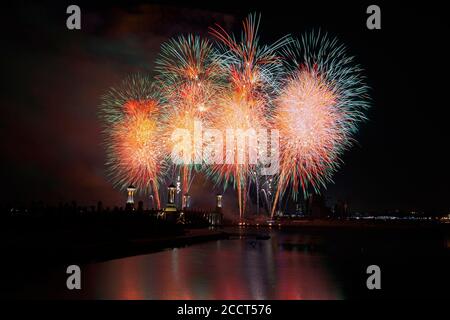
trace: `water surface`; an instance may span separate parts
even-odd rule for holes
[[[327,257],[302,245],[313,241],[309,236],[300,234],[285,234],[273,231],[269,240],[258,240],[254,238],[246,238],[214,241],[181,248],[176,248],[154,253],[91,264],[84,267],[85,286],[83,290],[87,298],[100,299],[339,299],[344,298],[339,283],[332,274]]]

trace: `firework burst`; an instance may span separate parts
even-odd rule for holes
[[[139,74],[132,76],[125,80],[119,88],[113,88],[103,96],[100,112],[100,116],[104,121],[105,127],[104,132],[107,151],[107,165],[109,175],[114,185],[123,190],[130,184],[134,184],[139,191],[153,195],[156,202],[156,208],[160,207],[158,187],[163,178],[165,171],[165,153],[160,150],[159,138],[162,133],[162,129],[159,123],[161,116],[161,106],[153,87],[150,79]]]
[[[234,91],[248,99],[263,99],[268,100],[271,94],[276,93],[282,73],[282,60],[277,51],[291,41],[290,36],[286,35],[271,45],[260,45],[258,30],[259,31],[260,16],[255,14],[250,14],[243,22],[243,28],[240,41],[236,40],[235,36],[229,34],[219,25],[210,29],[210,33],[219,41],[220,51],[220,60],[229,75],[229,80]]]
[[[217,51],[210,41],[191,34],[169,40],[161,46],[161,51],[156,62],[157,80],[163,94],[167,98],[171,100],[186,100],[188,102],[199,105],[209,101],[214,94],[216,89],[218,91],[223,83],[222,68],[217,56]],[[203,108],[208,107],[205,104]]]
[[[225,190],[230,183],[237,190],[238,200],[240,211],[240,217],[243,218],[246,199],[246,191],[254,172],[258,169],[256,161],[251,159],[251,154],[258,155],[258,148],[257,133],[261,130],[268,128],[268,123],[261,112],[264,109],[255,105],[249,105],[249,102],[238,95],[230,94],[224,96],[221,102],[221,111],[215,119],[214,124],[214,128],[225,134],[225,144],[223,152],[225,161],[222,163],[209,166],[207,173],[217,184],[222,184]]]
[[[311,33],[292,43],[284,52],[287,74],[285,78],[283,88],[275,101],[276,109],[273,119],[273,128],[279,130],[280,136],[280,170],[277,181],[277,189],[272,210],[272,216],[278,199],[290,185],[294,199],[301,188],[305,196],[311,186],[317,193],[320,187],[331,181],[332,175],[339,166],[341,154],[353,143],[352,135],[356,132],[358,123],[365,119],[364,112],[369,106],[367,96],[368,87],[364,83],[364,79],[358,66],[354,64],[353,57],[347,55],[345,47],[334,38],[318,33]]]
[[[240,42],[236,40],[234,36],[227,33],[223,28],[218,25],[210,30],[211,34],[220,42],[220,60],[228,76],[230,88],[224,92],[220,101],[220,109],[214,121],[214,127],[224,132],[228,129],[244,132],[251,128],[255,130],[262,128],[267,128],[267,122],[270,115],[270,104],[272,96],[277,92],[280,76],[282,72],[282,63],[277,51],[291,40],[288,36],[284,37],[270,46],[260,46],[258,33],[260,17],[255,15],[249,15],[243,22],[243,29]],[[241,219],[244,215],[246,204],[247,190],[252,179],[258,179],[256,167],[250,164],[247,160],[243,162],[238,160],[236,155],[244,150],[237,150],[237,143],[234,149],[234,162],[213,167],[208,173],[217,181],[223,183],[225,188],[231,181],[237,191],[240,215]]]
[[[194,125],[196,121],[200,122],[204,125],[209,125],[212,117],[216,111],[217,99],[224,85],[222,68],[217,58],[216,50],[210,41],[197,36],[189,35],[173,39],[162,45],[161,52],[156,62],[157,82],[166,101],[164,113],[164,120],[167,133],[165,139],[168,153],[172,151],[175,143],[180,144],[171,140],[170,133],[177,129],[183,129],[188,131],[191,138],[183,142],[187,144],[183,148],[189,155],[183,154],[184,159],[175,159],[177,163],[184,162],[182,166],[178,166],[183,177],[183,194],[188,192],[193,178],[192,169],[202,167],[194,165],[192,160],[201,158],[202,147],[194,149],[192,139],[194,132]]]

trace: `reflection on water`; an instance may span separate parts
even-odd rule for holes
[[[87,298],[100,299],[339,299],[343,298],[339,284],[328,269],[326,257],[302,247],[281,245],[287,243],[302,243],[301,235],[288,235],[274,232],[270,240],[241,239],[216,241],[144,255],[108,261],[89,265],[83,268],[85,283],[84,292],[88,294]]]

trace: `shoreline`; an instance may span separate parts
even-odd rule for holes
[[[131,239],[125,242],[123,248],[125,252],[115,252],[118,251],[117,245],[112,248],[107,245],[103,249],[103,256],[96,259],[92,259],[91,263],[101,262],[109,260],[153,253],[169,249],[178,248],[215,240],[228,239],[230,235],[226,232],[214,230],[194,229],[187,229],[186,234],[173,237],[151,238],[141,238]],[[111,248],[115,253],[108,252]]]

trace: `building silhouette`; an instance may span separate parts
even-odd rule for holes
[[[344,200],[338,200],[334,207],[334,217],[338,218],[342,218],[344,219],[348,217],[349,217],[349,209],[348,202]]]

